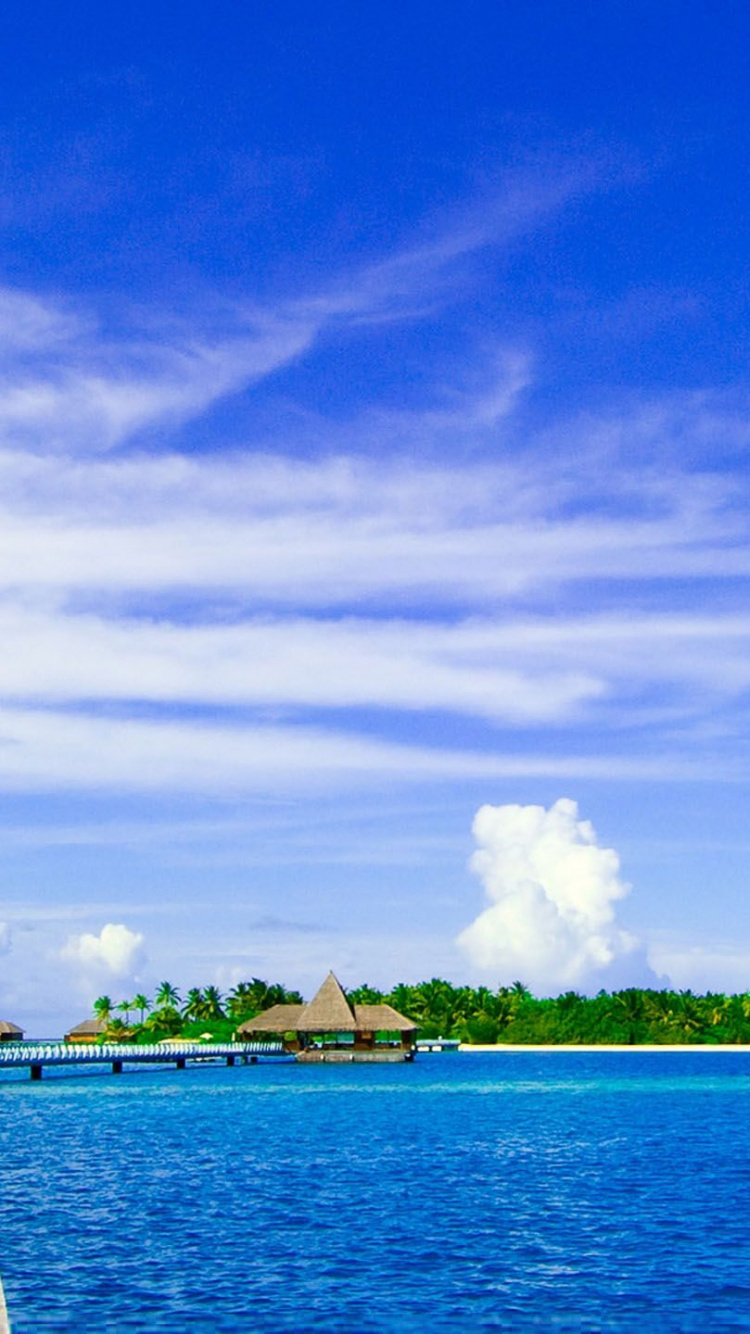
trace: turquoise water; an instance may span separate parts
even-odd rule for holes
[[[750,1056],[688,1053],[446,1055],[421,1057],[412,1065],[372,1067],[263,1064],[248,1068],[57,1076],[36,1085],[18,1077],[0,1082],[1,1224],[0,1261],[15,1334],[36,1331],[269,1331],[344,1331],[356,1334],[425,1331],[713,1331],[750,1330]]]

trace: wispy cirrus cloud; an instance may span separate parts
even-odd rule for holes
[[[450,380],[428,381],[408,405],[354,403],[345,419],[286,402],[277,422],[233,449],[181,448],[180,427],[321,347],[346,341],[365,321],[429,319],[467,278],[461,262],[491,244],[513,242],[597,183],[597,165],[579,164],[546,180],[508,180],[489,208],[475,209],[400,252],[269,307],[225,301],[190,318],[151,312],[105,320],[66,301],[0,290],[0,639],[13,647],[0,661],[0,782],[15,790],[42,786],[262,790],[402,775],[410,781],[520,774],[691,775],[682,744],[719,711],[739,719],[747,678],[747,628],[734,603],[750,572],[750,535],[742,488],[706,458],[715,437],[742,449],[748,412],[741,393],[635,394],[528,426],[522,408],[536,388],[531,350],[494,338]],[[393,742],[394,720],[428,714],[448,722],[451,740]],[[685,586],[725,590],[725,605],[707,617],[684,616],[680,600]],[[619,735],[646,722],[661,729],[661,758],[621,748]],[[502,744],[501,729],[514,729],[513,746]],[[494,733],[466,732],[478,720]]]
[[[256,599],[323,608],[353,601],[417,597],[429,604],[480,604],[580,582],[665,584],[670,580],[745,579],[750,572],[747,517],[739,505],[740,489],[721,477],[676,472],[640,480],[624,468],[584,478],[576,489],[566,469],[534,457],[515,467],[457,469],[384,459],[377,465],[351,457],[315,462],[263,457],[187,460],[177,455],[74,466],[5,454],[0,460],[4,496],[0,570],[5,585],[76,591],[226,591]]]
[[[106,702],[197,705],[225,708],[320,710],[339,714],[362,708],[412,713],[445,712],[485,719],[506,727],[582,725],[587,717],[617,728],[627,719],[629,728],[697,719],[720,708],[745,710],[744,696],[750,685],[750,618],[735,615],[711,616],[662,615],[578,617],[567,620],[523,619],[512,615],[452,622],[376,619],[257,618],[227,625],[44,611],[0,604],[0,640],[15,646],[0,662],[0,698],[17,702],[79,705]]]
[[[200,332],[142,330],[116,340],[84,319],[75,320],[55,305],[0,291],[0,441],[7,448],[66,454],[109,450],[145,430],[177,426],[209,408],[214,402],[255,382],[295,358],[309,346],[315,331],[311,324],[268,316],[230,321],[223,334],[210,341]],[[19,329],[13,329],[12,315],[18,309]]]
[[[182,720],[114,718],[92,714],[4,708],[0,712],[0,787],[6,791],[79,789],[224,793],[305,792],[389,784],[551,776],[607,779],[638,778],[683,780],[711,776],[711,767],[677,755],[644,756],[525,753],[509,754],[414,745],[329,728],[299,725],[249,726],[227,721],[206,723]],[[727,778],[732,776],[725,763],[721,770]]]

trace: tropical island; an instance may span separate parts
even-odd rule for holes
[[[345,993],[351,1005],[369,1006],[388,1005],[416,1023],[419,1038],[452,1038],[470,1045],[750,1045],[750,992],[735,994],[630,988],[588,997],[571,990],[552,998],[537,998],[520,982],[498,988],[458,986],[438,977],[415,984],[399,983],[387,992],[363,984]],[[116,1002],[104,994],[94,1002],[94,1021],[89,1021],[90,1040],[150,1043],[168,1038],[230,1041],[241,1025],[276,1006],[303,1006],[302,994],[279,983],[253,978],[234,987],[224,996],[216,986],[191,987],[184,996],[168,980],[161,983],[150,1000],[144,993]]]

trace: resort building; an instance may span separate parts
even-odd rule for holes
[[[65,1035],[65,1043],[95,1043],[106,1033],[107,1025],[105,1021],[97,1019],[87,1019],[68,1031]]]
[[[334,974],[330,972],[313,999],[307,1005],[276,1005],[239,1026],[237,1038],[248,1040],[261,1034],[280,1035],[287,1050],[295,1053],[298,1061],[400,1061],[413,1059],[417,1025],[388,1004],[352,1005]]]
[[[23,1030],[16,1025],[8,1021],[0,1021],[0,1042],[19,1042],[23,1040]]]

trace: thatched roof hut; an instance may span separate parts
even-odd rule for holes
[[[9,1021],[0,1020],[0,1042],[17,1042],[23,1039],[24,1032],[21,1028]]]
[[[320,1033],[354,1033],[356,1029],[356,1021],[353,1009],[334,973],[330,971],[312,1001],[305,1005],[297,1027],[298,1031],[311,1034]]]
[[[270,1033],[281,1034],[298,1030],[299,1022],[301,1016],[306,1007],[298,1004],[277,1004],[264,1011],[253,1019],[247,1021],[239,1027],[238,1033],[243,1036],[252,1033]]]
[[[369,1005],[355,1005],[354,1009],[357,1031],[415,1032],[418,1026],[414,1021],[402,1015],[391,1006],[385,1003]]]
[[[79,1042],[88,1043],[94,1043],[107,1032],[107,1023],[99,1019],[87,1019],[68,1031],[65,1035],[65,1041],[71,1043]]]
[[[412,1020],[402,1015],[388,1004],[366,1005],[352,1005],[334,974],[330,972],[313,999],[306,1005],[276,1005],[240,1025],[238,1033],[239,1038],[249,1038],[262,1033],[295,1033],[297,1036],[293,1045],[295,1049],[309,1045],[309,1038],[315,1036],[336,1035],[336,1040],[345,1039],[357,1050],[372,1050],[377,1046],[376,1033],[400,1034],[401,1046],[405,1049],[411,1049],[417,1025]]]

